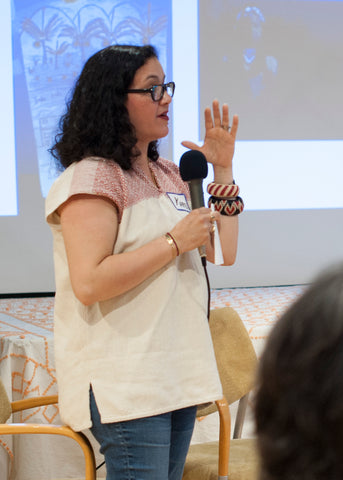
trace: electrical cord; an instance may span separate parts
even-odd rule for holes
[[[207,284],[208,296],[207,310],[207,314],[208,322],[210,318],[210,314],[211,296],[211,292],[209,278],[207,270],[207,265],[206,258],[205,256],[200,258],[203,266],[206,280]]]

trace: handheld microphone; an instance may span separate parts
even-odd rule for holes
[[[200,151],[191,150],[184,153],[181,157],[179,167],[181,178],[189,184],[191,199],[192,210],[198,208],[205,206],[204,201],[202,183],[204,178],[206,178],[208,173],[208,168],[206,158]],[[199,252],[203,262],[206,262],[206,251],[205,246],[199,247]]]

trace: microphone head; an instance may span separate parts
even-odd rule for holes
[[[186,182],[197,179],[203,179],[207,177],[208,171],[208,167],[207,163],[206,158],[200,151],[194,150],[189,150],[181,156],[179,168],[181,177]]]

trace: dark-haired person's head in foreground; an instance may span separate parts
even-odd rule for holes
[[[274,327],[268,339],[260,364],[255,402],[256,427],[261,461],[261,480],[298,480],[343,479],[343,265],[323,272],[306,290],[304,294],[288,309]]]

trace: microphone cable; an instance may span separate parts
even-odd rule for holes
[[[207,267],[206,257],[201,257],[201,260],[204,271],[205,276],[206,280],[208,296],[207,305],[207,317],[208,321],[210,320],[210,316],[211,296],[211,291],[209,278],[208,274]]]

